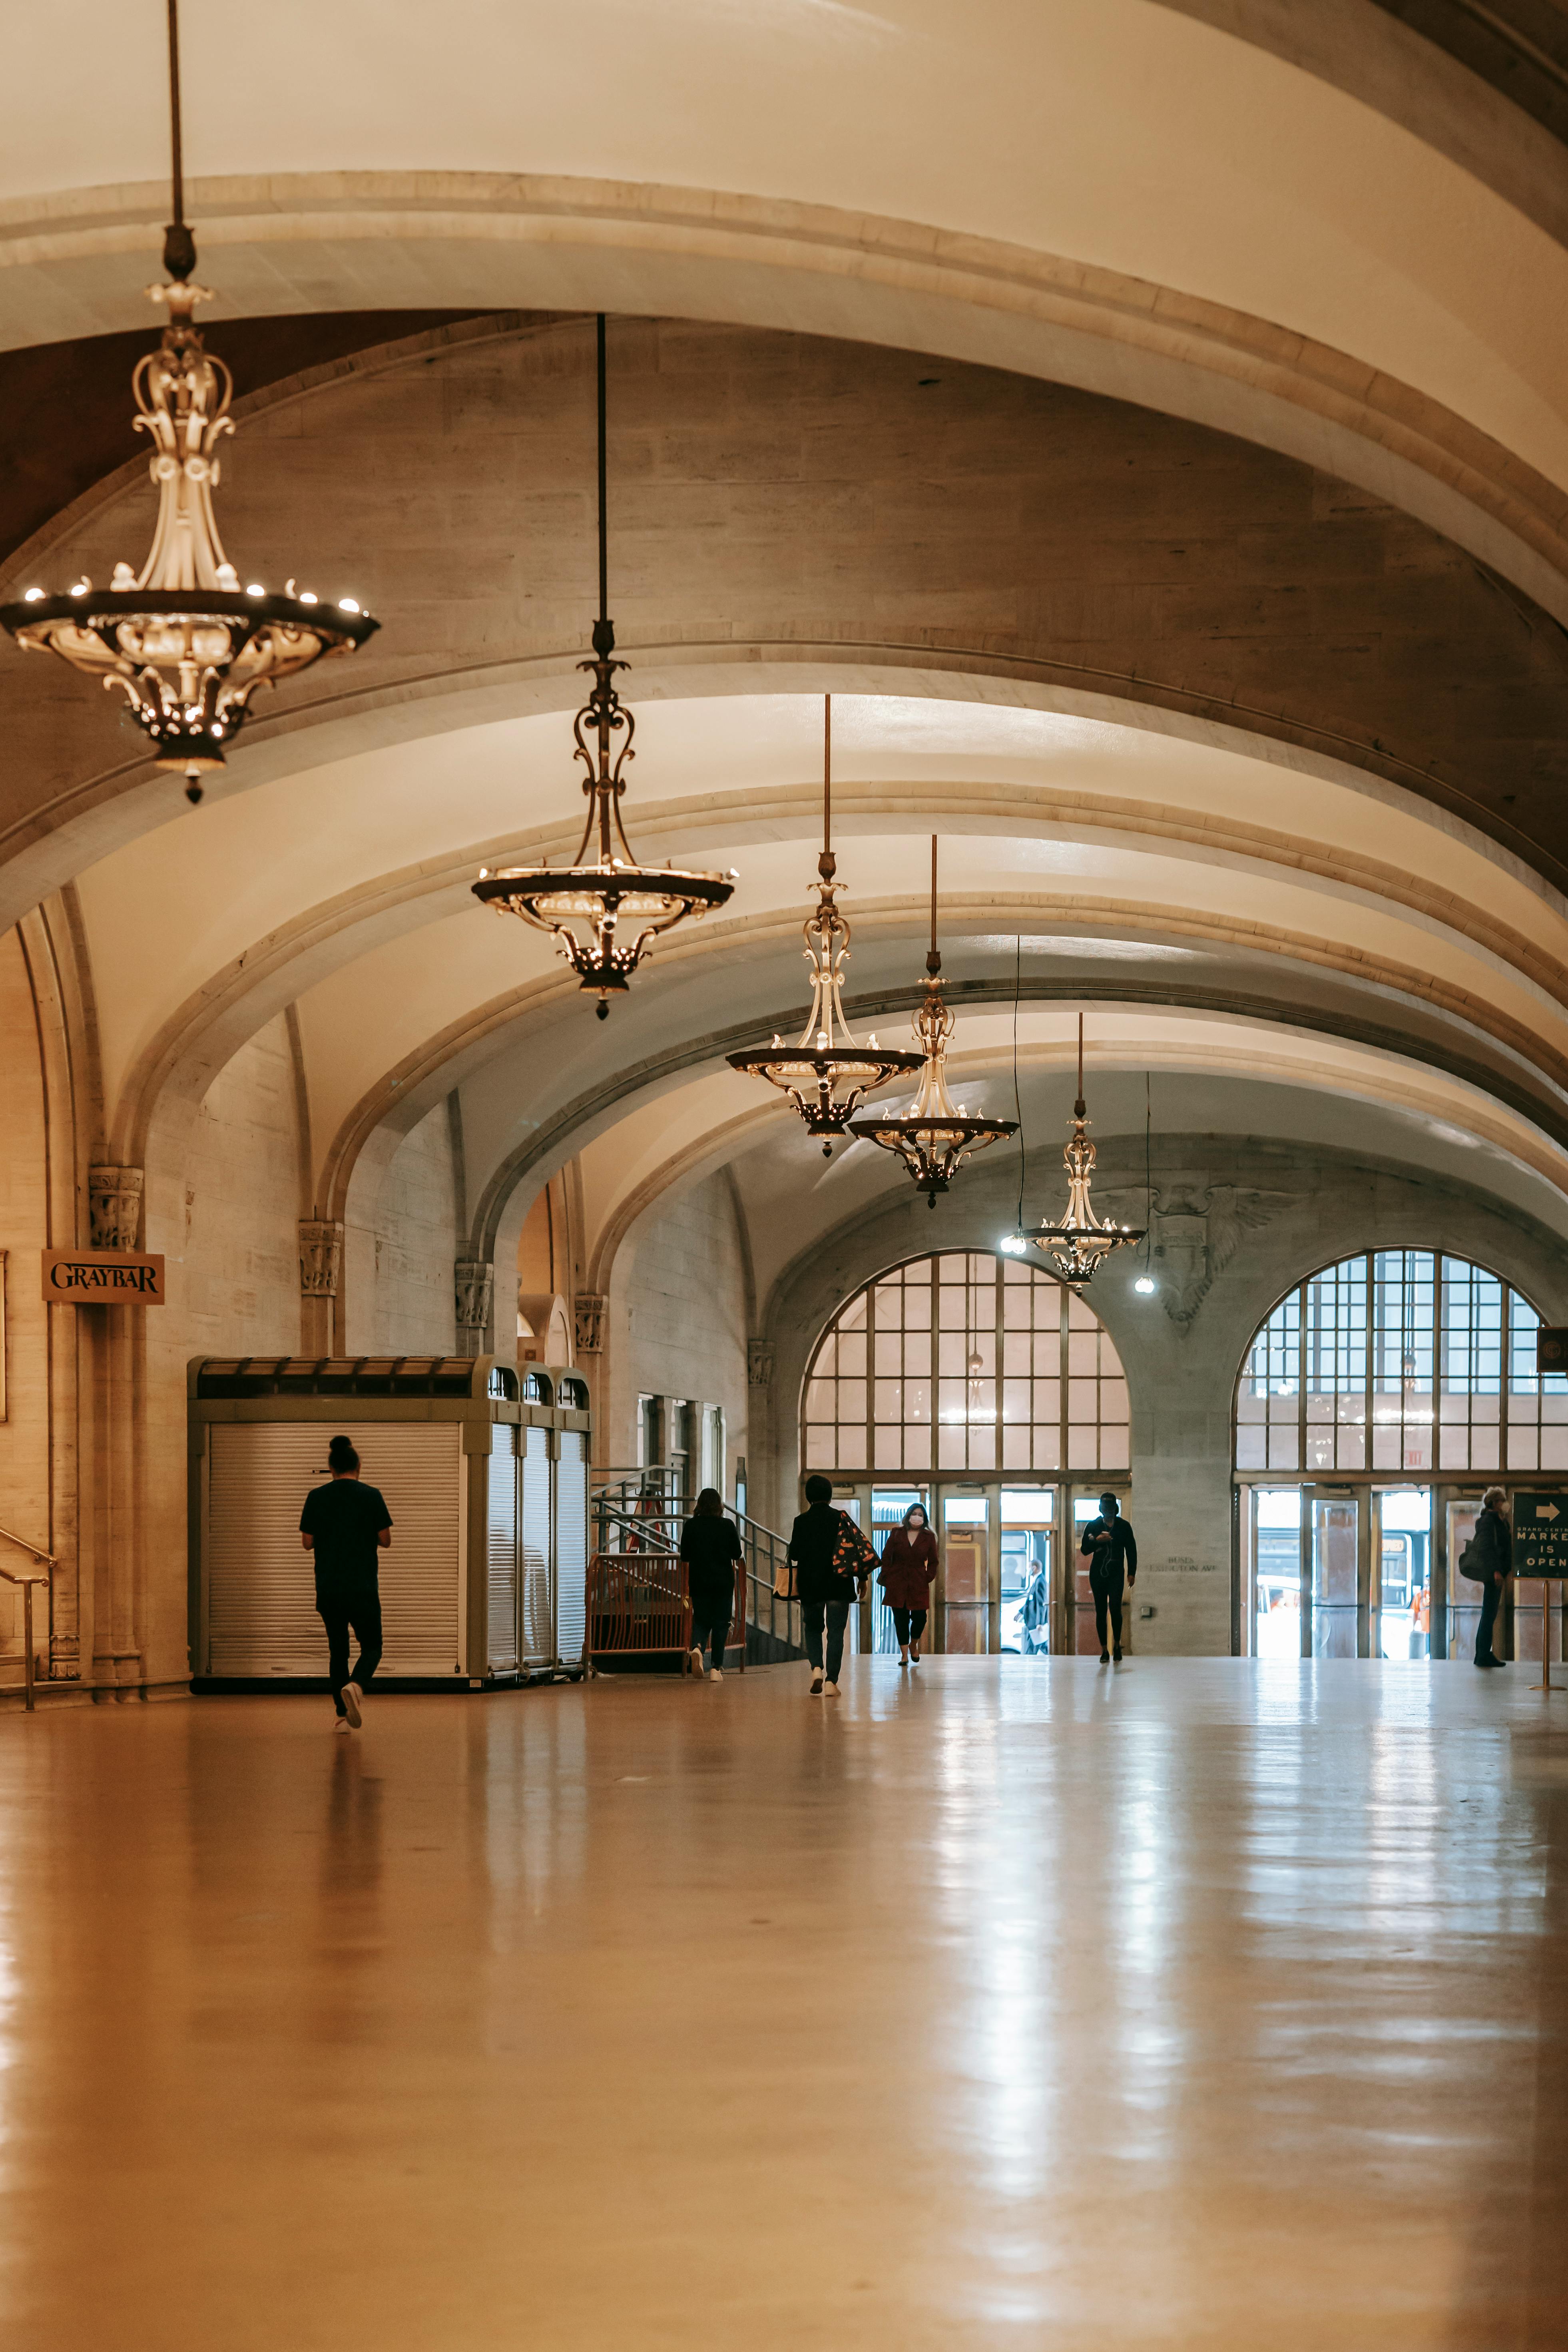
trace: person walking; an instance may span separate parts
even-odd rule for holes
[[[682,1529],[679,1557],[686,1564],[693,1622],[690,1663],[700,1679],[704,1674],[703,1654],[705,1643],[710,1649],[712,1680],[722,1679],[722,1666],[735,1603],[735,1565],[742,1556],[737,1527],[724,1516],[721,1495],[711,1487],[701,1490]]]
[[[383,1634],[378,1577],[378,1551],[390,1548],[392,1521],[382,1492],[360,1480],[360,1455],[346,1434],[332,1437],[327,1456],[331,1483],[312,1488],[305,1501],[300,1524],[303,1549],[313,1556],[317,1609],[328,1633],[330,1678],[339,1733],[362,1727],[363,1696],[382,1656]],[[347,1667],[351,1631],[359,1643],[359,1657],[351,1680]]]
[[[900,1646],[900,1666],[920,1664],[920,1643],[927,1621],[930,1586],[938,1572],[938,1549],[922,1505],[915,1503],[906,1510],[900,1527],[886,1540],[878,1578],[892,1613]]]
[[[1478,1668],[1501,1667],[1508,1663],[1496,1656],[1493,1646],[1496,1622],[1507,1579],[1512,1572],[1511,1531],[1506,1513],[1507,1497],[1504,1489],[1496,1486],[1487,1489],[1471,1541],[1474,1547],[1475,1567],[1463,1569],[1482,1586],[1482,1607],[1477,1633],[1474,1663]]]
[[[1097,1630],[1101,1643],[1100,1664],[1110,1663],[1112,1652],[1108,1649],[1108,1614],[1115,1662],[1121,1662],[1123,1571],[1129,1589],[1136,1582],[1137,1546],[1131,1525],[1121,1516],[1117,1496],[1108,1492],[1100,1497],[1100,1514],[1086,1525],[1080,1542],[1080,1552],[1089,1558],[1090,1587],[1094,1601]]]
[[[832,1482],[816,1474],[805,1482],[806,1510],[795,1517],[789,1542],[788,1557],[799,1599],[811,1675],[810,1695],[838,1696],[843,1649],[849,1608],[866,1580],[866,1572],[840,1566],[840,1550],[847,1550],[859,1533],[849,1515],[832,1507]],[[868,1566],[874,1558],[861,1538],[857,1552],[864,1546]]]

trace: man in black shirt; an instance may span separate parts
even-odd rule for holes
[[[382,1654],[382,1626],[378,1576],[378,1552],[390,1547],[392,1520],[380,1490],[360,1482],[360,1458],[349,1438],[334,1436],[329,1449],[330,1484],[313,1488],[306,1498],[300,1523],[303,1549],[313,1555],[317,1608],[328,1633],[331,1683],[339,1732],[362,1727],[362,1699]],[[360,1654],[352,1680],[347,1673],[351,1629],[359,1642]]]
[[[1089,1580],[1095,1605],[1097,1629],[1101,1643],[1100,1663],[1111,1662],[1107,1642],[1109,1612],[1116,1662],[1121,1662],[1123,1570],[1129,1589],[1136,1582],[1137,1549],[1132,1529],[1120,1515],[1119,1500],[1113,1493],[1100,1496],[1100,1515],[1085,1526],[1079,1550],[1089,1559]]]

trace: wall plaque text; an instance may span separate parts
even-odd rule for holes
[[[42,1264],[43,1297],[47,1302],[76,1307],[165,1303],[165,1256],[111,1250],[54,1250],[44,1251]]]

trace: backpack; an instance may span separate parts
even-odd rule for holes
[[[848,1514],[840,1512],[842,1524],[837,1538],[831,1564],[833,1573],[839,1576],[855,1576],[863,1585],[877,1564],[877,1555],[870,1540]]]
[[[1483,1540],[1484,1513],[1478,1517],[1475,1529],[1461,1548],[1457,1564],[1459,1573],[1476,1582],[1484,1584],[1492,1571],[1491,1544]]]

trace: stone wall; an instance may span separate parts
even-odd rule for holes
[[[637,1400],[643,1393],[697,1400],[723,1408],[726,1420],[725,1493],[732,1496],[735,1458],[748,1450],[746,1286],[744,1255],[733,1198],[724,1176],[704,1180],[636,1227],[617,1259],[610,1285],[607,1444],[596,1447],[597,1458],[628,1465],[637,1459]]]
[[[182,1340],[186,1353],[237,1354],[294,1353],[301,1343],[299,1261],[300,1137],[294,1074],[285,1021],[280,1015],[241,1048],[217,1076],[197,1112],[186,1150]]]
[[[404,1139],[387,1166],[373,1196],[363,1199],[352,1191],[345,1229],[345,1278],[349,1306],[348,1351],[451,1354],[456,1349],[454,1280],[460,1217],[454,1148],[447,1105],[443,1100]]]

